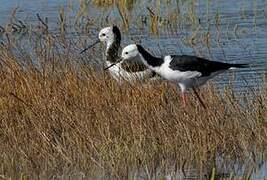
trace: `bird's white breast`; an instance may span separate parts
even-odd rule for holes
[[[164,62],[160,67],[156,67],[155,69],[155,73],[156,72],[162,76],[164,78],[171,81],[176,82],[180,82],[188,79],[197,77],[201,75],[201,73],[196,71],[185,71],[183,72],[178,70],[174,70],[170,68],[170,63],[172,60],[171,56],[165,56],[164,58]]]
[[[115,65],[109,68],[109,71],[112,77],[118,81],[120,81],[120,78],[121,74],[120,76],[121,70],[121,69],[118,64],[116,65]],[[106,62],[107,66],[108,67],[112,65],[112,63],[108,61]]]
[[[153,72],[149,69],[143,71],[137,72],[133,72],[133,73],[125,71],[121,66],[121,62],[109,68],[109,71],[112,77],[116,80],[120,82],[125,81],[132,81],[143,80],[151,77],[152,73]],[[107,67],[108,67],[113,64],[112,63],[108,61],[107,62]]]

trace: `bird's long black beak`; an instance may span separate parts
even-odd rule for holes
[[[115,63],[113,63],[109,66],[103,69],[106,70],[107,70],[117,64],[123,60],[124,59],[120,57]]]
[[[81,55],[83,53],[97,44],[100,43],[100,40],[95,41],[93,44],[92,44],[87,47],[80,52]]]

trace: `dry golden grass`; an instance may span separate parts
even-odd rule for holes
[[[34,59],[24,48],[24,42],[17,42],[16,36],[7,30],[3,32],[7,40],[4,45],[0,45],[0,179],[93,179],[97,178],[108,179],[132,179],[139,177],[160,179],[165,175],[171,174],[175,177],[189,177],[191,169],[194,177],[214,179],[222,173],[229,173],[229,180],[236,175],[236,165],[247,165],[242,177],[247,178],[256,167],[261,155],[266,153],[267,135],[267,102],[266,87],[262,87],[262,91],[252,96],[245,97],[241,105],[233,94],[231,87],[221,94],[211,86],[206,86],[200,90],[207,108],[203,109],[192,95],[186,107],[181,106],[180,95],[178,88],[165,82],[152,82],[131,84],[127,83],[120,85],[109,77],[108,73],[97,70],[92,66],[82,63],[83,58],[74,49],[83,48],[84,39],[74,40],[67,39],[65,35],[67,27],[65,14],[61,9],[59,27],[60,33],[58,37],[49,32],[48,25],[43,17],[39,17],[39,28],[31,30],[22,24],[20,28],[24,28],[27,40],[31,42],[35,54]],[[87,55],[86,60],[92,62],[103,59],[92,49]],[[14,49],[20,52],[14,53]]]
[[[95,6],[100,7],[108,7],[114,5],[115,1],[116,0],[94,0],[92,1]]]
[[[30,65],[21,65],[18,60],[5,45],[0,48],[0,61],[1,65],[0,76],[0,155],[0,176],[5,179],[43,179],[92,178],[102,176],[107,178],[113,177],[117,179],[129,178],[134,171],[143,172],[145,177],[154,177],[159,166],[165,173],[172,167],[183,172],[192,168],[197,170],[196,176],[203,177],[211,175],[212,169],[218,169],[214,159],[220,158],[224,159],[225,166],[238,162],[242,163],[250,153],[263,153],[267,142],[267,101],[266,90],[257,96],[248,101],[246,107],[239,105],[232,95],[230,90],[221,95],[217,94],[215,89],[209,86],[201,91],[208,109],[204,110],[195,98],[191,98],[187,107],[182,107],[177,88],[164,82],[128,84],[119,85],[105,73],[95,71],[88,65],[74,65],[70,63],[66,63],[60,66],[53,63],[60,57],[55,57],[38,69]],[[39,56],[49,57],[44,52]]]

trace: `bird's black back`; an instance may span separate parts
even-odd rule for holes
[[[171,70],[188,71],[197,71],[201,73],[202,75],[200,76],[209,76],[211,73],[223,70],[226,70],[232,67],[243,67],[243,64],[231,64],[213,61],[212,61],[202,58],[194,56],[184,55],[179,56],[177,55],[171,55],[172,60],[170,63],[169,68],[173,69]]]

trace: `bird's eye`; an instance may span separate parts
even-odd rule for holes
[[[106,36],[105,32],[104,34],[103,32],[102,36]]]
[[[125,52],[125,54],[128,54],[128,52]]]

